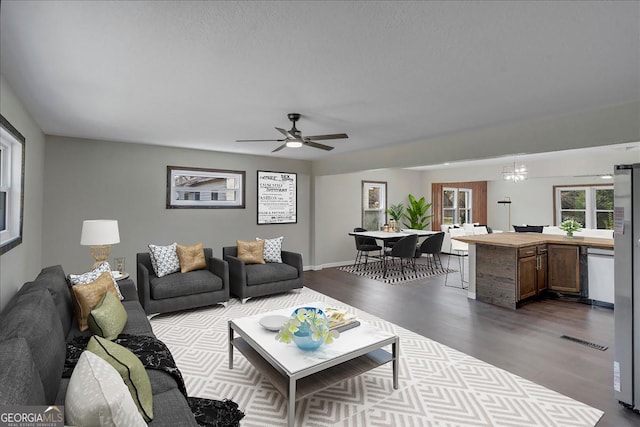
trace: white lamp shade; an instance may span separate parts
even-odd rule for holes
[[[116,244],[120,242],[118,223],[118,220],[84,220],[81,235],[81,245],[94,246]]]

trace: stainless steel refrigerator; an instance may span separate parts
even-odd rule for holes
[[[614,179],[614,262],[615,298],[614,309],[615,331],[614,383],[614,395],[620,403],[635,410],[640,410],[640,163],[629,165],[616,165]]]

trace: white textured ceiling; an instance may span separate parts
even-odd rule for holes
[[[326,142],[337,147],[331,153],[309,148],[283,150],[273,155],[290,158],[316,159],[374,147],[418,141],[448,133],[589,110],[640,100],[640,2],[198,2],[3,1],[0,10],[0,70],[46,134],[268,155],[279,143],[235,143],[235,139],[278,138],[274,126],[290,128],[286,113],[302,113],[298,127],[305,134],[348,132],[350,139]]]

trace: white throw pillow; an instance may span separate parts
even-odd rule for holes
[[[138,410],[128,389],[119,373],[107,362],[98,356],[88,351],[84,351],[81,355],[69,381],[65,399],[65,424],[77,426],[101,426],[146,427],[147,425]]]
[[[72,285],[87,284],[93,282],[100,276],[105,272],[111,272],[110,266],[107,262],[103,262],[92,270],[88,272],[81,274],[69,274],[69,280]],[[111,276],[115,288],[121,301],[125,299],[124,298],[115,279]]]
[[[167,246],[162,246],[149,244],[151,262],[157,277],[162,277],[175,272],[180,271],[179,259],[177,253],[177,243],[175,242]]]
[[[277,238],[271,239],[266,239],[256,238],[256,240],[265,240],[263,255],[264,261],[267,263],[282,263],[281,253],[282,249],[282,244],[284,237],[282,236]]]

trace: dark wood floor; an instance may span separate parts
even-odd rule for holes
[[[613,395],[613,379],[614,327],[613,310],[566,301],[550,300],[532,302],[514,311],[468,299],[464,290],[444,286],[444,276],[400,285],[389,285],[343,272],[335,268],[318,271],[305,271],[305,286],[439,342],[604,411],[606,415],[597,426],[640,426],[640,416],[618,404]],[[605,352],[560,338],[562,334],[576,337],[609,347]],[[448,285],[460,285],[460,275],[449,275]]]

